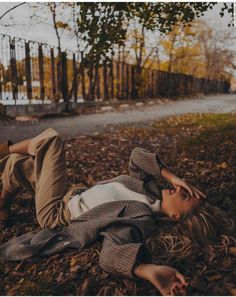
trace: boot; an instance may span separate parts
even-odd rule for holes
[[[0,144],[0,159],[1,159],[5,157],[10,154],[9,150],[9,146],[13,144],[11,141],[7,141],[7,142]]]

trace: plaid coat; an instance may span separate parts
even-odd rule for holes
[[[44,229],[35,234],[29,232],[11,240],[0,247],[0,260],[20,260],[29,258],[36,255],[46,256],[54,254],[63,250],[68,247],[72,248],[83,249],[91,244],[101,236],[103,237],[103,244],[99,259],[99,264],[105,271],[127,277],[137,279],[133,273],[136,263],[152,263],[152,258],[145,245],[145,241],[156,228],[156,218],[147,204],[137,201],[124,200],[104,203],[88,211],[80,216],[68,226],[63,226],[52,229]],[[103,183],[114,181],[120,182],[130,189],[137,192],[146,194],[151,203],[160,197],[160,189],[158,185],[158,181],[160,177],[160,162],[155,153],[151,153],[141,148],[135,148],[132,153],[129,164],[129,171],[130,175],[121,175],[111,180],[100,182]]]

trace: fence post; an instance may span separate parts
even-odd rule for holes
[[[81,77],[82,91],[82,95],[84,100],[86,100],[86,93],[85,80],[85,76],[84,61],[84,56],[82,51],[81,53],[81,58],[80,71]]]
[[[121,99],[124,99],[125,97],[125,65],[124,61],[122,61],[121,66]]]
[[[129,69],[130,65],[128,64],[126,64],[126,99],[129,99],[129,78],[130,80]]]
[[[152,85],[152,89],[151,87],[152,91],[152,98],[156,97],[155,96],[154,93],[155,95],[155,91],[154,76],[154,70],[151,70],[151,75]]]
[[[111,100],[112,99],[114,99],[114,74],[113,70],[114,72],[113,65],[113,58],[110,65],[110,70],[109,74],[110,80],[110,90],[111,88],[110,93]]]
[[[154,92],[154,98],[157,98],[158,89],[157,80],[157,70],[154,70],[154,87],[155,85]]]
[[[121,96],[120,95],[120,64],[119,59],[116,63],[116,84],[117,96],[116,96],[118,100],[119,100]]]
[[[62,75],[61,80],[61,89],[63,100],[66,104],[65,105],[65,109],[67,112],[69,107],[68,96],[68,88],[67,71],[67,61],[66,52],[61,52],[61,71]]]
[[[76,60],[75,53],[73,53],[73,76],[72,89],[73,87],[72,93],[74,90],[74,102],[78,101],[77,100],[78,86],[78,81],[77,76],[78,72],[77,71],[77,65]]]
[[[99,99],[100,99],[100,73],[99,75],[100,70],[99,65],[96,65],[95,70],[95,77],[96,85],[95,83],[96,89],[96,98]]]
[[[55,65],[54,50],[55,49],[51,48],[50,51],[51,68],[51,72],[52,88],[52,95],[53,101],[57,101],[55,100],[56,94],[56,84],[55,69]]]
[[[133,64],[131,67],[132,67],[131,70],[131,97],[132,99],[136,99],[137,97],[136,82],[136,68]]]
[[[43,57],[42,44],[39,44],[38,49],[38,58],[39,72],[40,88],[40,99],[43,100],[44,100],[45,96],[44,78],[44,68]]]
[[[25,42],[25,70],[27,86],[27,96],[29,100],[32,99],[32,88],[31,71],[31,66],[30,51],[29,42]]]
[[[15,101],[18,97],[18,86],[17,71],[16,58],[15,43],[15,39],[11,40],[9,38],[10,42],[10,62],[11,72],[12,90],[13,98]]]
[[[143,69],[144,75],[144,81],[145,83],[143,89],[143,94],[144,98],[149,98],[149,73],[147,68],[145,68]]]
[[[0,99],[1,101],[3,98],[2,90],[3,92],[2,87],[2,83],[3,79],[2,74],[2,69],[1,68],[4,66],[0,65]]]
[[[105,62],[103,65],[103,88],[104,86],[103,91],[104,91],[103,94],[104,95],[103,98],[105,100],[109,100],[108,84],[107,77],[107,66]]]

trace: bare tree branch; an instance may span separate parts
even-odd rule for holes
[[[27,2],[23,2],[19,4],[18,4],[7,10],[4,14],[0,16],[0,20],[7,14],[11,11],[22,5],[23,5]]]

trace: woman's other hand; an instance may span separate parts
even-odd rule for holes
[[[159,290],[161,294],[165,296],[168,295],[174,296],[175,295],[186,295],[186,288],[188,284],[185,279],[184,276],[175,269],[171,267],[167,266],[161,266],[153,264],[141,264],[135,268],[134,274],[138,277],[144,279],[150,282]]]
[[[178,177],[172,172],[168,169],[167,168],[163,168],[161,171],[162,176],[168,180],[173,186],[177,191],[181,191],[181,188],[186,190],[189,193],[190,197],[188,198],[195,197],[199,199],[207,197],[199,190],[195,187],[189,184],[185,181],[182,179]]]

